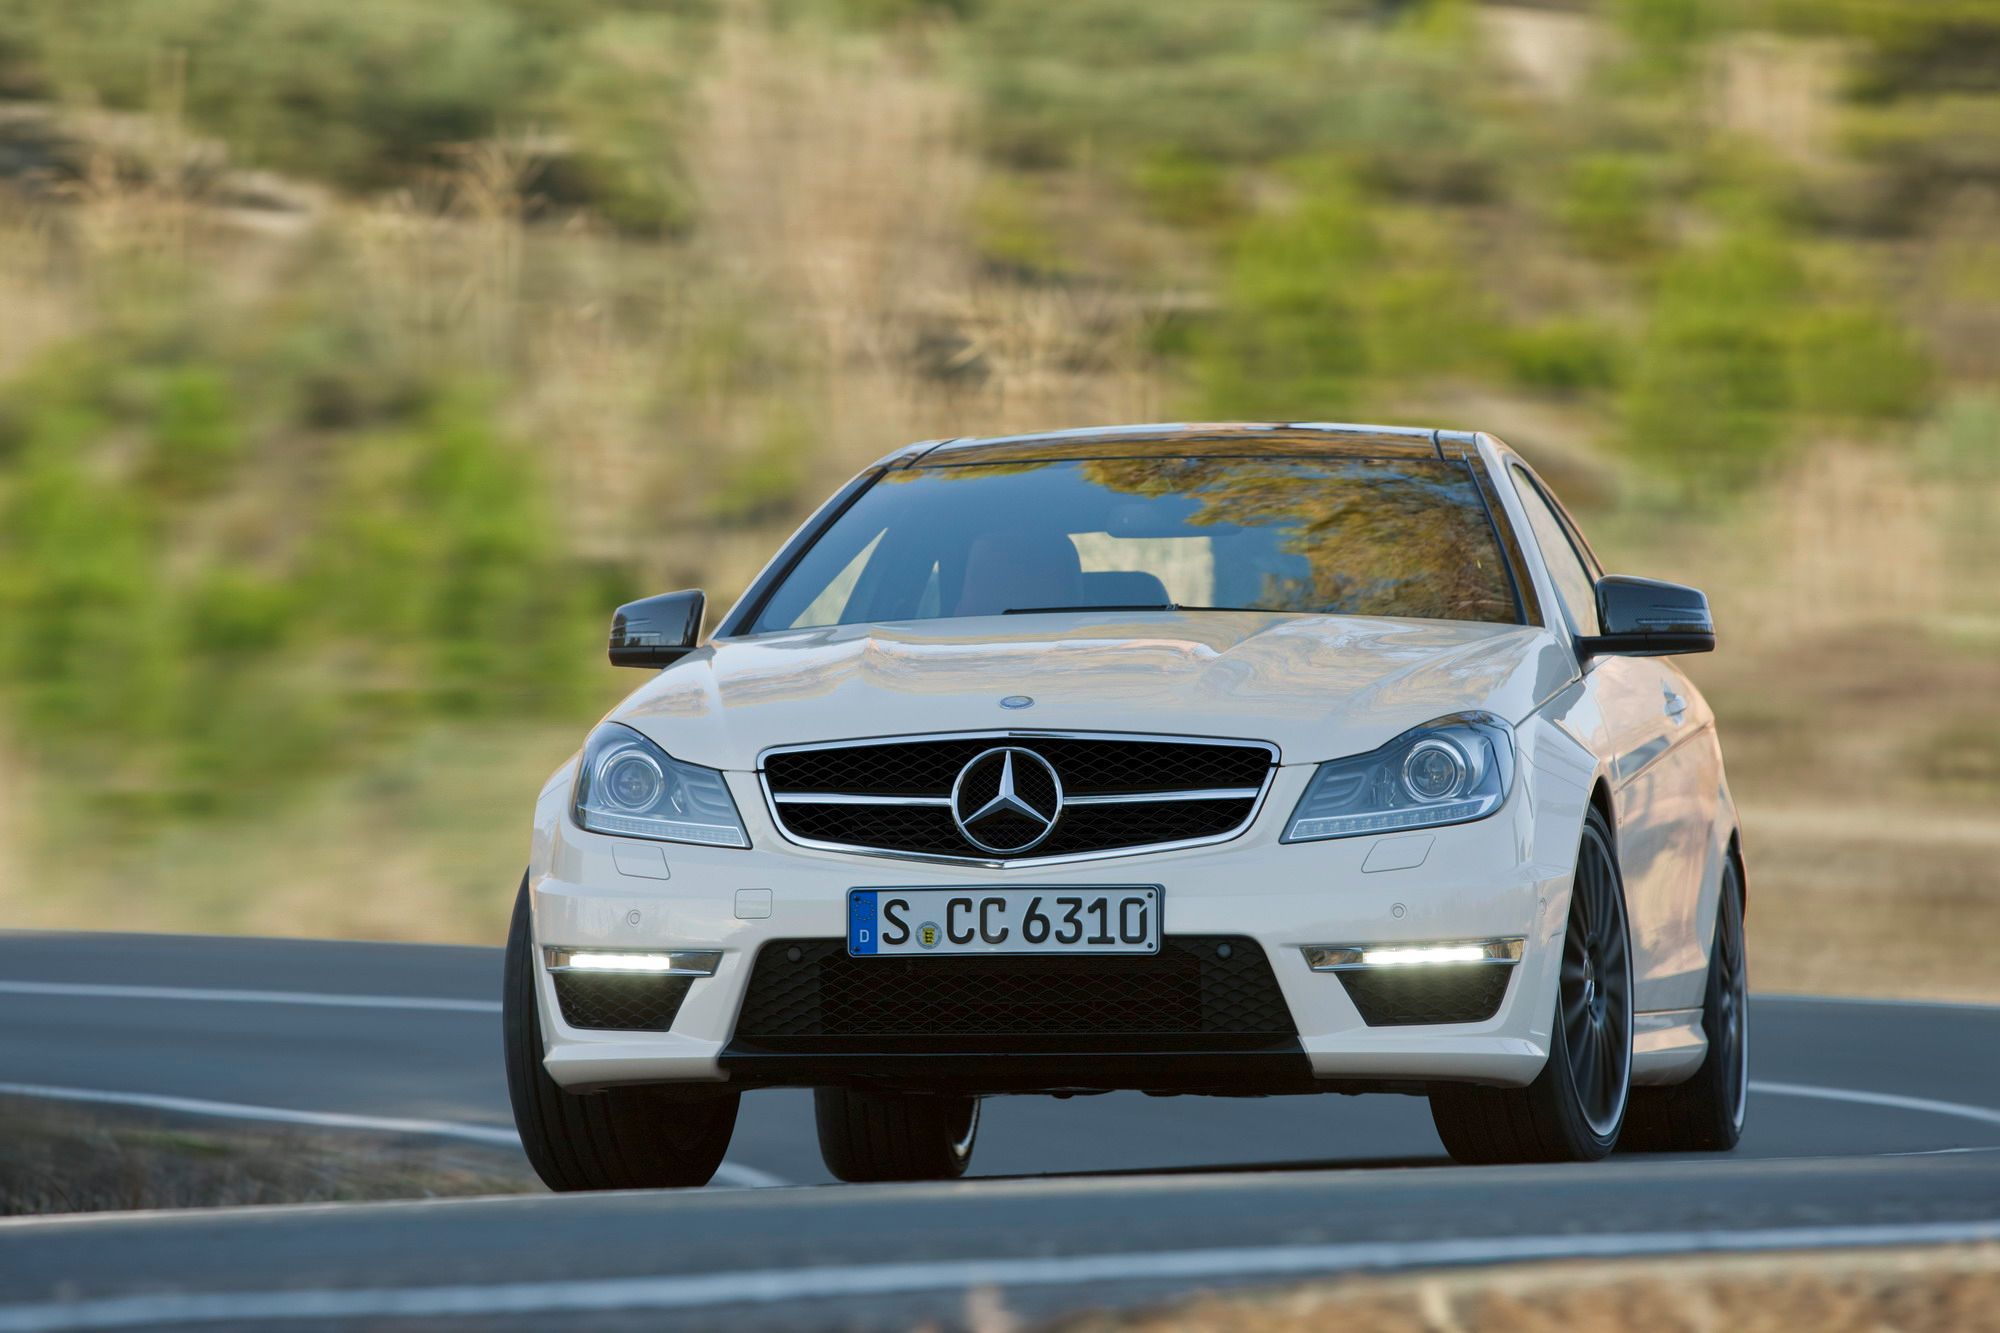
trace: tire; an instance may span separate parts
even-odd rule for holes
[[[1586,817],[1571,897],[1549,1058],[1534,1082],[1523,1088],[1496,1088],[1462,1085],[1439,1087],[1429,1097],[1436,1130],[1453,1159],[1466,1164],[1600,1160],[1618,1145],[1629,1101],[1633,1012],[1629,938],[1622,883],[1608,823],[1593,806]]]
[[[566,1092],[546,1071],[537,1002],[537,972],[526,879],[524,875],[510,927],[503,981],[503,1038],[508,1086],[518,1132],[530,1163],[548,1187],[557,1192],[699,1186],[708,1183],[721,1163],[732,1135],[739,1102],[739,1094],[693,1093],[654,1087],[615,1088],[585,1096]]]
[[[979,1102],[977,1098],[859,1091],[841,1088],[815,1089],[815,1112],[821,1152],[826,1168],[840,1180],[851,1182],[946,1180],[962,1176],[970,1162],[978,1130]]]
[[[1719,1152],[1732,1150],[1740,1140],[1747,1114],[1748,1056],[1747,960],[1740,872],[1732,857],[1725,865],[1703,1009],[1703,1028],[1709,1052],[1693,1077],[1675,1086],[1634,1088],[1622,1149],[1650,1152]]]

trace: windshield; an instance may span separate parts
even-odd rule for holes
[[[887,473],[837,518],[771,593],[751,632],[855,623],[1082,610],[1202,609],[1279,611],[1516,623],[1513,586],[1476,480],[1465,463],[1427,460],[1212,457],[1151,457],[928,467]]]

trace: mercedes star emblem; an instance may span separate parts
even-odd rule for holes
[[[1041,843],[1054,828],[1063,808],[1062,785],[1051,763],[1033,751],[1016,747],[996,747],[978,754],[962,767],[951,792],[951,810],[956,826],[968,842],[983,851],[1004,855],[1022,853]]]

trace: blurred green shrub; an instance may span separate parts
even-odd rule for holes
[[[1584,253],[1611,260],[1629,259],[1644,253],[1658,241],[1652,215],[1654,192],[1647,164],[1631,155],[1591,153],[1572,163],[1556,210],[1573,244]]]
[[[1160,146],[1144,152],[1131,170],[1131,181],[1153,215],[1181,227],[1210,228],[1225,224],[1239,213],[1241,205],[1225,165],[1172,146]]]
[[[1511,378],[1517,383],[1536,389],[1568,394],[1615,387],[1620,377],[1622,348],[1618,333],[1596,321],[1580,318],[1557,318],[1506,331],[1503,343],[1504,358]]]
[[[1349,185],[1333,181],[1313,183],[1306,198],[1290,211],[1252,218],[1237,233],[1223,280],[1221,310],[1193,336],[1194,365],[1207,411],[1223,417],[1313,420],[1337,416],[1352,406],[1370,361],[1362,289],[1381,250],[1358,196]]]
[[[272,800],[332,771],[382,723],[438,711],[514,717],[574,707],[581,696],[600,607],[593,577],[566,555],[546,505],[546,489],[533,456],[498,431],[487,395],[443,381],[395,425],[309,438],[285,413],[259,413],[229,386],[241,379],[276,376],[284,363],[229,366],[200,337],[159,344],[108,336],[56,350],[6,388],[0,475],[0,689],[21,740],[75,787],[132,815],[212,812]],[[274,505],[269,484],[323,469],[308,491]]]
[[[1792,331],[1793,378],[1799,409],[1811,413],[1868,418],[1909,417],[1919,412],[1928,402],[1933,370],[1923,348],[1907,327],[1877,305],[1856,303],[1816,305],[1801,314]]]
[[[1062,165],[1105,155],[1129,160],[1161,148],[1216,161],[1264,161],[1302,151],[1326,123],[1334,47],[1324,39],[1330,21],[1363,7],[1302,0],[1093,0],[1012,0],[978,6],[966,34],[988,108],[983,127],[990,151],[1002,161],[1024,169]]]
[[[709,45],[705,31],[675,14],[612,14],[583,32],[565,56],[548,105],[551,116],[570,139],[582,186],[580,193],[614,223],[634,231],[682,231],[692,220],[695,199],[681,154],[691,119],[690,81]]]
[[[690,202],[678,157],[687,78],[705,51],[694,19],[713,12],[708,0],[287,0],[167,0],[138,4],[72,3],[68,0],[0,0],[0,94],[55,95],[125,110],[174,107],[197,129],[225,140],[238,160],[345,187],[371,189],[408,183],[449,164],[456,149],[497,135],[533,132],[556,136],[558,193],[594,205],[617,224],[648,230],[685,224]]]
[[[47,82],[59,90],[92,96],[113,107],[142,109],[174,93],[172,60],[184,60],[185,112],[197,127],[223,137],[246,160],[348,185],[381,185],[417,165],[433,164],[440,146],[485,137],[519,114],[522,91],[546,85],[548,45],[533,40],[507,6],[493,3],[463,5],[433,0],[186,0],[138,5],[71,4],[56,0],[0,0],[0,28],[30,33],[43,58]]]
[[[166,373],[158,387],[150,433],[149,477],[155,486],[167,493],[195,494],[213,490],[225,481],[229,470],[241,454],[243,443],[229,386],[209,367],[184,367]]]
[[[969,214],[972,246],[982,261],[996,269],[1032,277],[1057,277],[1071,272],[1075,262],[1058,231],[1041,216],[1042,198],[1032,182],[1021,179],[1020,174],[995,172],[980,183]]]
[[[1792,251],[1774,230],[1740,229],[1712,244],[1695,246],[1669,259],[1657,281],[1649,319],[1637,349],[1625,405],[1627,435],[1637,451],[1682,477],[1691,487],[1702,484],[1728,485],[1763,465],[1782,440],[1792,394],[1788,378],[1786,317],[1803,292],[1805,276]]]
[[[1325,419],[1356,407],[1364,388],[1466,371],[1488,361],[1499,335],[1487,298],[1459,253],[1462,239],[1450,219],[1417,208],[1387,209],[1337,171],[1318,164],[1301,170],[1297,200],[1248,220],[1232,235],[1220,310],[1192,336],[1193,356],[1206,411],[1255,419]]]

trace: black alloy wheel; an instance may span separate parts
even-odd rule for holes
[[[1599,1160],[1617,1147],[1630,1100],[1634,994],[1628,927],[1621,876],[1609,823],[1594,806],[1584,820],[1562,948],[1548,1059],[1538,1076],[1524,1088],[1441,1084],[1429,1094],[1433,1120],[1442,1142],[1455,1160],[1469,1164]]]
[[[1740,1140],[1747,1119],[1749,1039],[1748,978],[1742,875],[1733,855],[1724,863],[1703,1012],[1703,1029],[1709,1047],[1703,1062],[1692,1077],[1677,1086],[1635,1088],[1621,1147],[1636,1151],[1707,1152],[1732,1150]]]
[[[1631,965],[1622,887],[1613,853],[1601,830],[1586,825],[1572,894],[1559,983],[1559,1009],[1568,1059],[1568,1072],[1580,1111],[1594,1134],[1615,1136],[1623,1118],[1629,1093],[1633,1018]]]

